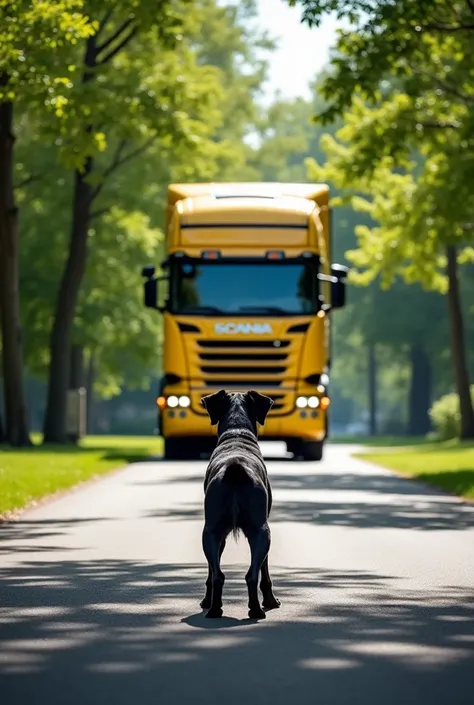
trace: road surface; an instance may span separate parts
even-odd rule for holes
[[[0,700],[3,705],[254,705],[472,705],[474,701],[474,507],[351,458],[348,447],[329,447],[325,461],[318,464],[271,459],[268,464],[274,491],[270,566],[281,607],[259,623],[248,620],[245,578],[249,558],[246,543],[229,541],[222,563],[226,577],[223,620],[206,620],[199,607],[207,574],[201,547],[203,462],[150,462],[137,464],[29,512],[18,521],[0,528]]]

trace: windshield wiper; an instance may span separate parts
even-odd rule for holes
[[[189,306],[183,309],[181,312],[183,314],[204,313],[213,314],[224,314],[224,311],[216,307],[212,306],[202,305],[204,306],[197,305],[195,306]]]
[[[261,312],[267,314],[285,315],[289,313],[288,311],[284,309],[279,307],[269,306],[260,306],[256,305],[254,306],[242,306],[237,310],[244,312]]]

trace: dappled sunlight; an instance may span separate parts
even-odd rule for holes
[[[395,476],[381,468],[348,459],[344,452],[330,449],[323,463],[268,462],[274,497],[271,524],[274,538],[269,560],[275,591],[283,604],[259,622],[248,618],[246,576],[248,553],[247,541],[228,542],[222,564],[225,575],[223,619],[210,620],[200,608],[207,571],[199,540],[203,519],[203,464],[144,463],[54,506],[1,527],[0,673],[11,700],[27,704],[40,691],[45,703],[63,705],[62,693],[67,692],[68,705],[92,704],[102,692],[115,705],[129,705],[131,692],[140,705],[156,705],[157,699],[173,703],[208,703],[211,684],[225,691],[226,705],[241,705],[265,683],[265,697],[275,705],[288,705],[297,694],[301,705],[315,701],[334,705],[380,705],[380,691],[388,705],[421,705],[419,694],[429,687],[437,696],[430,705],[444,705],[452,700],[452,682],[474,683],[474,593],[461,570],[450,574],[440,569],[443,552],[474,527],[474,509],[450,497]],[[455,705],[469,705],[468,690],[456,696]],[[411,547],[412,563],[402,555]]]
[[[441,676],[453,668],[459,673],[466,668],[472,673],[474,592],[449,587],[425,592],[403,589],[398,578],[367,571],[273,568],[275,588],[283,603],[280,610],[269,613],[264,623],[248,619],[242,565],[226,571],[223,620],[207,620],[198,608],[206,573],[204,565],[173,564],[161,565],[147,562],[99,560],[20,563],[1,569],[2,590],[0,670],[7,691],[26,694],[40,688],[44,699],[54,704],[64,702],[60,693],[72,679],[81,679],[79,690],[68,693],[68,704],[87,701],[98,691],[112,693],[116,703],[130,702],[123,688],[126,681],[128,694],[135,691],[143,704],[155,702],[158,687],[170,697],[183,698],[191,679],[195,684],[198,703],[214,673],[231,678],[234,686],[227,701],[237,703],[246,689],[245,682],[234,682],[250,667],[265,681],[269,698],[281,705],[288,702],[278,684],[284,680],[288,687],[301,687],[308,698],[315,687],[321,694],[333,693],[331,702],[371,702],[356,696],[350,701],[345,696],[364,683],[367,688],[377,669],[389,690],[384,701],[396,704],[423,686],[426,677],[445,683]],[[340,671],[346,673],[343,684],[331,678]]]
[[[474,507],[460,502],[455,498],[416,482],[398,477],[382,468],[352,460],[348,470],[347,453],[343,447],[330,447],[330,462],[312,463],[269,461],[268,467],[274,498],[271,522],[304,522],[316,525],[345,526],[364,529],[379,528],[417,529],[425,531],[469,529],[474,527]],[[166,470],[145,481],[138,479],[129,481],[132,487],[166,486],[171,493],[168,505],[147,510],[143,516],[175,522],[203,520],[202,481],[205,467],[204,463],[191,473],[187,464],[185,473],[169,474]],[[195,484],[197,501],[182,501],[181,487]],[[339,454],[341,458],[340,466],[337,461]]]

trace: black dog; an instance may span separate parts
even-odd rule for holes
[[[209,566],[205,596],[200,607],[209,609],[205,617],[222,617],[222,594],[225,577],[220,566],[220,561],[227,537],[232,530],[235,537],[241,529],[249,543],[251,551],[251,565],[246,576],[249,598],[249,618],[263,619],[266,615],[260,604],[258,596],[258,580],[261,569],[262,575],[260,586],[263,596],[263,607],[267,610],[279,607],[280,603],[273,594],[268,565],[268,554],[270,546],[270,530],[267,522],[272,503],[271,490],[263,457],[257,439],[257,423],[263,425],[273,402],[270,398],[253,391],[245,393],[229,393],[223,390],[202,398],[202,403],[209,414],[212,426],[218,424],[218,440],[207,469],[204,483],[205,497],[205,524],[203,532],[203,547]]]

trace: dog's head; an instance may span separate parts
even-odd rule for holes
[[[202,398],[201,402],[209,414],[211,425],[219,425],[218,430],[222,432],[233,428],[249,428],[257,434],[257,424],[264,425],[266,417],[273,404],[272,399],[255,391],[249,391],[245,393],[229,393],[224,390],[220,391]]]

